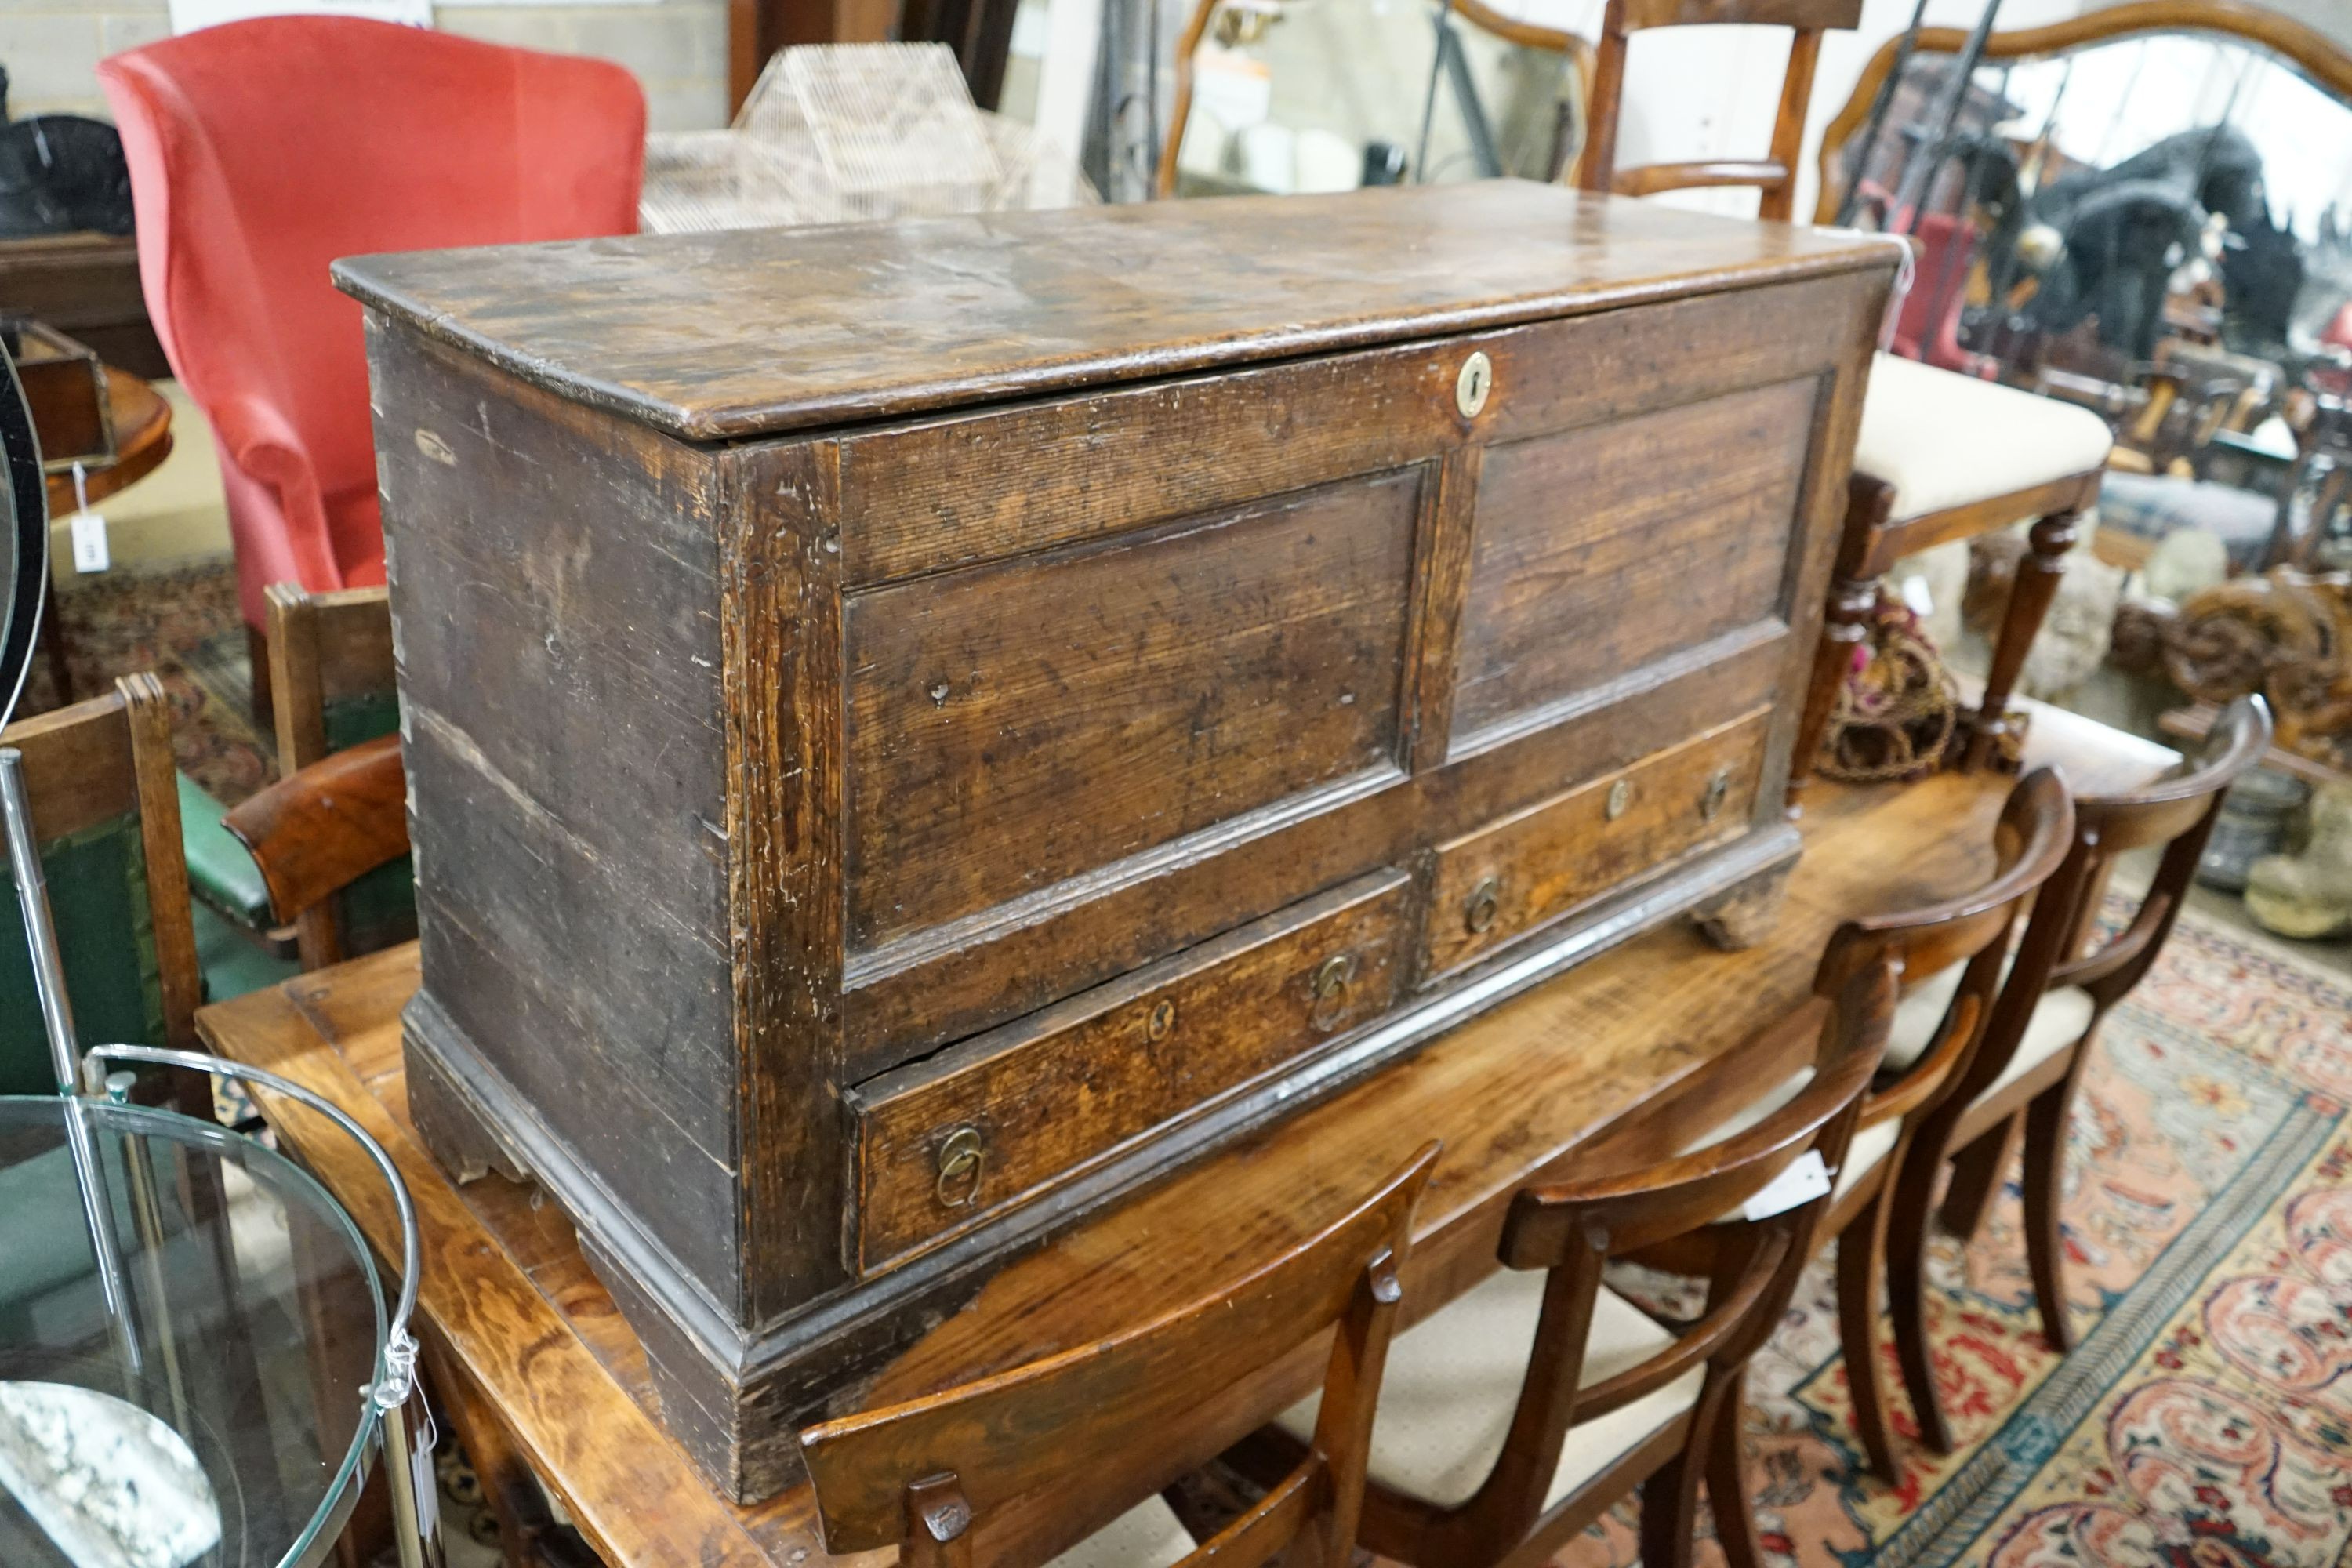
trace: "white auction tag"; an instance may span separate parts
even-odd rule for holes
[[[1903,601],[1915,614],[1923,618],[1932,616],[1934,609],[1932,595],[1926,578],[1920,575],[1912,575],[1904,579],[1900,591]]]
[[[69,515],[68,521],[72,557],[76,573],[86,574],[107,572],[110,565],[110,554],[106,521],[102,514],[80,510]]]
[[[1832,1177],[1819,1152],[1809,1150],[1785,1169],[1778,1177],[1750,1196],[1743,1205],[1742,1214],[1750,1222],[1761,1221],[1826,1195],[1832,1191]]]

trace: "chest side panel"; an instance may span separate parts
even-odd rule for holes
[[[703,453],[540,393],[395,331],[372,333],[372,373],[415,858],[425,994],[478,1059],[442,1065],[467,1075],[485,1068],[718,1300],[737,1299],[735,1065],[730,1026],[713,473]]]
[[[1809,376],[1563,434],[1498,446],[1486,453],[1475,510],[1454,703],[1456,751],[1486,731],[1756,623],[1778,619],[1821,383]]]
[[[856,950],[976,913],[1228,820],[1332,785],[1398,770],[1399,700],[1422,473],[1412,469],[1353,479],[1145,532],[852,595],[845,605],[850,939]]]

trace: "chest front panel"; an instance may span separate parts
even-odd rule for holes
[[[845,604],[850,941],[856,951],[992,909],[1336,782],[1399,773],[1399,694],[1423,472],[1410,469],[1326,485],[1230,510],[851,595]]]
[[[1351,1029],[1574,931],[1638,889],[1775,826],[1807,579],[1820,575],[1844,460],[1838,399],[1859,326],[1853,299],[1809,283],[1060,400],[858,436],[840,447],[844,525],[866,534],[843,602],[847,1051],[854,1267],[884,1270],[1045,1194],[1333,1045],[1347,1030],[1308,1026],[1317,977],[1349,971]],[[1359,883],[1378,887],[1376,937],[1318,911]],[[1162,1040],[1147,1026],[1161,1005],[1184,1021]],[[1678,353],[1694,329],[1716,334],[1703,360]]]

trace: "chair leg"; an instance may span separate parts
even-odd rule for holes
[[[2063,1272],[2063,1233],[2061,1215],[2064,1159],[2075,1075],[2073,1071],[2030,1103],[2025,1115],[2023,1185],[2026,1250],[2046,1339],[2061,1355],[2071,1351],[2074,1342]]]
[[[1838,1240],[1837,1282],[1840,1331],[1853,1405],[1853,1423],[1871,1471],[1889,1486],[1898,1485],[1901,1478],[1888,1412],[1885,1369],[1876,1350],[1877,1283],[1885,1272],[1886,1218],[1893,1194],[1885,1189],[1846,1228]]]
[[[1728,1568],[1762,1568],[1762,1551],[1754,1519],[1751,1490],[1747,1483],[1744,1459],[1745,1368],[1727,1378],[1728,1387],[1707,1453],[1706,1484],[1718,1539]]]
[[[1949,1453],[1952,1445],[1948,1426],[1941,1410],[1925,1326],[1926,1240],[1936,1177],[1945,1157],[1941,1138],[1930,1128],[1894,1173],[1886,1233],[1886,1274],[1889,1308],[1901,1372],[1923,1443],[1934,1453]]]
[[[1973,1239],[1981,1228],[2000,1194],[2009,1161],[2016,1147],[2021,1119],[2011,1116],[1951,1157],[1952,1176],[1937,1217],[1946,1231],[1965,1240]]]
[[[1812,774],[1838,691],[1851,666],[1854,650],[1866,637],[1866,621],[1877,597],[1874,583],[1838,576],[1832,580],[1823,627],[1797,734],[1784,800],[1787,816],[1801,816],[1801,796]]]
[[[1692,1415],[1691,1433],[1680,1453],[1647,1479],[1641,1487],[1640,1556],[1644,1568],[1690,1568],[1694,1558],[1696,1505],[1703,1471],[1712,1445],[1718,1440],[1717,1426],[1722,1418],[1725,1389],[1735,1380],[1711,1375]]]
[[[2076,514],[2069,510],[2043,517],[2033,525],[2029,536],[2029,550],[2020,560],[1987,678],[1982,704],[1970,728],[1963,765],[1971,770],[1980,769],[1996,760],[2000,741],[2006,735],[2008,705],[2028,654],[2053,600],[2067,553],[2076,541]]]

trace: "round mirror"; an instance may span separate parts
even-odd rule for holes
[[[0,447],[5,449],[6,481],[0,489],[0,727],[6,723],[22,691],[32,659],[47,582],[48,534],[47,491],[37,442],[11,355],[0,348],[0,366],[5,366],[5,384],[0,384]]]

